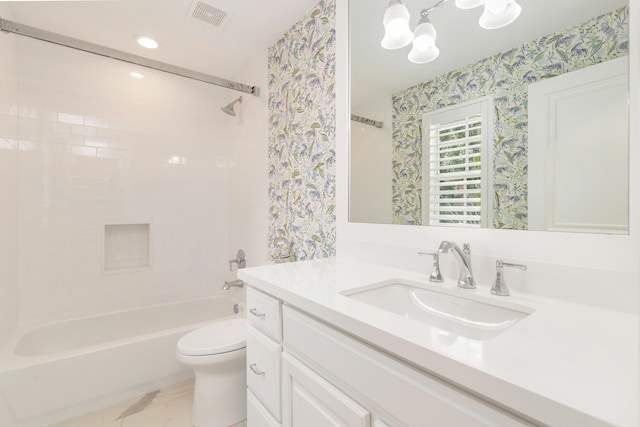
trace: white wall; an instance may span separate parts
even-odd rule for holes
[[[226,89],[30,39],[19,38],[20,149],[19,154],[20,324],[24,325],[218,293],[228,273],[228,178],[230,159],[228,116],[219,109],[237,95]],[[148,268],[119,272],[104,272],[104,228],[106,224],[134,224],[147,223],[151,226],[151,264]],[[135,69],[144,74],[145,79],[135,80],[128,73]]]
[[[351,120],[350,171],[350,191],[349,210],[350,220],[354,222],[377,223],[388,224],[392,223],[392,127],[391,123],[392,115],[392,100],[387,96],[352,109],[354,114],[374,120],[383,122],[383,128],[378,128]]]
[[[259,96],[244,94],[242,105],[237,106],[238,117],[227,117],[227,124],[230,128],[229,210],[229,258],[234,258],[238,249],[244,249],[247,257],[247,266],[263,265],[268,259],[267,241],[268,221],[268,164],[267,160],[268,142],[267,129],[268,109],[267,53],[266,49],[252,61],[236,78],[239,82],[259,86]],[[234,98],[230,94],[229,101]]]
[[[637,311],[640,282],[640,123],[631,119],[630,138],[630,235],[616,236],[573,233],[496,230],[478,230],[349,223],[348,218],[348,145],[349,136],[348,69],[348,18],[346,2],[337,2],[337,70],[336,74],[337,110],[337,184],[338,254],[373,259],[378,262],[399,264],[428,274],[429,263],[417,257],[417,249],[435,249],[442,240],[471,243],[475,266],[481,273],[483,283],[491,279],[496,258],[524,262],[534,267],[519,277],[525,290],[592,304]],[[631,48],[630,63],[630,117],[638,117],[640,113],[640,51]],[[640,39],[640,7],[631,2],[631,42],[634,46]]]
[[[18,121],[17,98],[18,94],[17,67],[17,36],[0,33],[0,54],[2,64],[0,68],[0,221],[0,352],[10,333],[17,327],[18,319],[18,164],[17,142],[18,138]],[[7,19],[11,17],[7,6],[0,3],[0,15]]]

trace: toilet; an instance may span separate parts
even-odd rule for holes
[[[237,318],[217,322],[190,332],[179,340],[177,346],[177,360],[194,369],[195,381],[192,414],[192,424],[197,427],[227,427],[242,421],[246,418],[246,318]]]

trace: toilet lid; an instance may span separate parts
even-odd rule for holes
[[[185,355],[191,355],[196,356],[218,354],[233,351],[246,347],[246,318],[239,318],[216,322],[210,325],[195,330],[185,335],[178,341],[177,348],[178,352]]]

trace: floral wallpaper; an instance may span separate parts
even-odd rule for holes
[[[335,0],[322,0],[268,50],[269,117],[268,122],[269,145],[268,150],[269,172],[269,248],[273,249],[275,239],[282,236],[289,241],[294,259],[299,260],[335,255],[336,228],[335,200]]]
[[[392,96],[393,110],[393,184],[393,222],[397,224],[421,224],[422,164],[421,122],[423,113],[487,95],[493,94],[495,107],[494,162],[494,203],[493,228],[527,229],[527,177],[528,112],[527,107],[528,84],[622,56],[627,55],[629,47],[628,28],[629,21],[628,8],[625,7],[554,34],[546,36],[428,81],[409,88]]]

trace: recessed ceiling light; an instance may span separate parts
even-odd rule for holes
[[[150,49],[154,49],[158,47],[160,45],[156,41],[146,36],[136,36],[136,40],[139,45],[146,48]]]
[[[145,78],[144,77],[144,75],[138,72],[130,72],[129,75],[134,78],[139,79]]]

